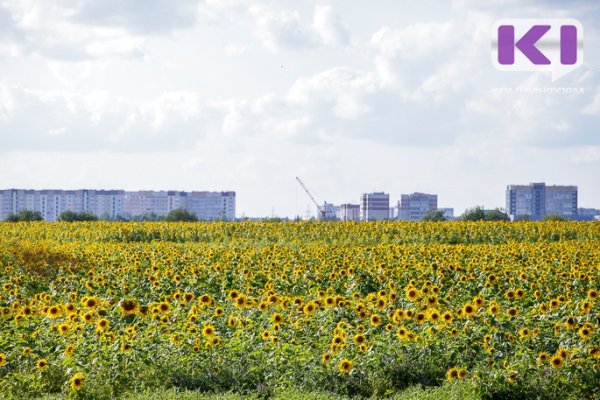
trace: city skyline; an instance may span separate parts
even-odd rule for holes
[[[201,220],[223,220],[256,219],[261,217],[236,214],[236,191],[206,191],[146,190],[128,191],[121,189],[80,189],[74,190],[52,189],[29,189],[12,188],[0,190],[0,222],[23,211],[39,211],[44,220],[55,222],[64,211],[89,212],[103,219],[114,220],[128,220],[146,215],[165,216],[172,210],[182,209],[192,212]],[[409,194],[402,194],[395,205],[391,202],[389,193],[382,192],[362,193],[359,204],[347,203],[335,204],[326,202],[319,204],[308,188],[304,186],[300,179],[296,178],[315,206],[315,216],[308,210],[303,219],[372,221],[385,219],[390,220],[421,221],[429,212],[442,211],[449,221],[463,216],[455,216],[455,207],[438,207],[438,195],[416,192]],[[578,202],[578,186],[548,185],[543,181],[526,184],[508,184],[506,188],[505,207],[487,208],[480,204],[469,209],[499,210],[512,220],[526,219],[541,220],[548,216],[556,216],[573,220],[599,219],[600,210],[592,207],[581,207]],[[302,218],[298,213],[293,218]]]
[[[600,135],[596,132],[600,122],[600,3],[580,0],[570,2],[498,0],[484,3],[470,0],[410,2],[381,1],[371,8],[358,1],[227,0],[130,2],[58,1],[4,1],[0,5],[0,187],[95,189],[119,187],[128,190],[171,188],[181,191],[235,189],[238,216],[305,216],[308,205],[315,216],[314,207],[294,178],[299,175],[322,203],[359,203],[361,193],[385,191],[394,202],[404,193],[437,193],[441,205],[455,208],[457,215],[472,206],[504,207],[505,185],[511,182],[543,182],[579,186],[579,206],[600,208]],[[490,61],[492,25],[502,18],[576,18],[584,31],[584,64],[554,82],[549,72],[505,72],[496,70]]]

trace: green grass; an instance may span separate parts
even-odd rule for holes
[[[218,394],[189,391],[179,391],[171,389],[167,390],[150,391],[142,393],[128,393],[118,398],[121,400],[153,400],[157,399],[166,400],[232,400],[253,399],[260,400],[264,399],[283,400],[346,400],[350,398],[332,394],[300,391],[291,389],[287,390],[276,391],[273,396],[267,397],[260,393],[254,393],[247,395],[232,393],[218,393]],[[460,382],[456,383],[447,383],[440,387],[426,388],[415,386],[409,388],[401,392],[391,395],[386,399],[393,400],[479,400],[480,398],[474,385],[468,382]],[[60,396],[45,396],[41,400],[57,400],[65,398]]]

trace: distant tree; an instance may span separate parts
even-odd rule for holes
[[[6,221],[11,222],[20,222],[25,221],[23,222],[42,221],[43,219],[42,215],[39,211],[27,210],[23,210],[16,214],[10,214],[6,219]]]
[[[548,214],[542,219],[545,221],[566,221],[568,220],[564,217],[558,214]]]
[[[490,221],[510,221],[510,217],[504,212],[497,208],[495,209],[487,212],[483,212],[485,213],[485,220]]]
[[[171,211],[170,211],[164,219],[165,221],[170,222],[181,222],[179,221],[188,222],[194,222],[198,220],[196,215],[188,210],[182,209],[176,209]]]
[[[135,216],[131,219],[134,221],[150,221],[152,222],[165,220],[165,217],[163,217],[153,212],[150,212]]]
[[[67,222],[88,221],[97,221],[98,217],[92,213],[86,212],[75,212],[70,210],[66,210],[60,214],[58,220]]]
[[[464,221],[480,221],[485,220],[485,213],[482,207],[478,206],[473,208],[467,209],[464,213],[461,218]]]
[[[433,222],[446,221],[447,219],[444,214],[446,213],[442,210],[431,210],[426,213],[422,219],[422,221],[429,221]]]

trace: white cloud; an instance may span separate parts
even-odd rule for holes
[[[450,13],[437,13],[417,4],[410,7],[393,2],[382,3],[381,8],[365,6],[359,18],[354,4],[296,3],[259,0],[211,0],[169,3],[174,10],[163,10],[164,2],[151,0],[142,12],[132,3],[53,2],[27,0],[2,2],[0,8],[0,138],[0,178],[7,186],[80,186],[145,188],[237,189],[240,208],[252,215],[270,215],[272,205],[285,216],[294,212],[295,176],[300,175],[315,188],[323,188],[328,201],[356,201],[362,190],[389,190],[395,196],[408,191],[439,191],[444,204],[459,208],[481,203],[501,206],[504,184],[545,178],[580,184],[597,181],[600,98],[594,46],[595,25],[586,23],[586,65],[560,81],[560,85],[585,89],[583,93],[557,96],[523,92],[503,93],[491,89],[527,90],[554,86],[546,74],[504,73],[494,70],[490,62],[489,24],[498,16],[515,10],[516,5],[455,4]],[[37,173],[24,176],[21,171],[29,162]],[[300,192],[297,202],[303,215],[306,203]],[[255,191],[268,185],[266,193]]]
[[[584,107],[582,111],[584,113],[582,114],[596,115],[600,115],[600,85],[596,90],[596,92],[592,101]]]
[[[600,164],[600,146],[587,146],[580,148],[576,149],[575,154],[572,155],[571,160],[572,163],[578,165],[596,164]]]
[[[276,53],[283,48],[290,47],[294,48],[309,47],[313,45],[315,40],[312,34],[301,21],[299,12],[290,10],[276,10],[265,7],[261,5],[256,5],[251,7],[249,11],[251,16],[256,20],[256,34],[266,48]]]
[[[315,31],[325,45],[332,46],[343,46],[349,44],[350,36],[348,29],[342,22],[340,17],[336,14],[331,6],[325,6],[317,5],[314,10],[313,25]]]

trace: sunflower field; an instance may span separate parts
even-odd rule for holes
[[[548,222],[489,223],[485,222],[412,223],[402,222],[352,223],[348,222],[132,223],[39,223],[0,223],[0,398],[32,398],[52,394],[73,398],[114,398],[126,393],[176,388],[206,392],[233,392],[269,396],[280,388],[315,389],[350,397],[386,397],[413,386],[434,386],[471,382],[483,398],[600,398],[600,223]]]

